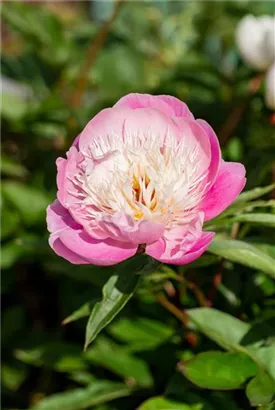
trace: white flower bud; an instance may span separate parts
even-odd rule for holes
[[[275,110],[275,61],[268,71],[266,76],[265,83],[265,100],[267,107],[273,110]]]
[[[251,15],[246,15],[239,23],[236,32],[236,41],[241,55],[248,65],[257,70],[265,70],[271,65],[275,58],[275,16],[267,16],[255,17]]]

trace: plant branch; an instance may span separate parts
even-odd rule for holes
[[[187,287],[192,290],[200,306],[208,307],[209,306],[209,302],[205,296],[202,291],[197,284],[191,281],[187,281]]]
[[[248,102],[244,102],[234,107],[227,118],[225,122],[220,130],[219,135],[220,144],[224,146],[225,143],[232,134],[235,129],[238,125],[242,117],[246,107],[247,103]]]
[[[71,100],[72,107],[76,107],[80,105],[84,92],[88,82],[88,75],[91,67],[95,61],[106,39],[112,24],[115,20],[118,14],[123,3],[123,0],[118,0],[115,5],[115,8],[113,13],[109,20],[106,21],[100,28],[94,41],[90,46],[87,51],[87,56],[83,66],[83,68],[75,87]]]
[[[177,319],[181,321],[185,327],[187,327],[188,319],[188,318],[185,312],[183,311],[182,311],[174,305],[163,295],[156,295],[154,296],[157,302],[161,305],[167,310],[174,315]]]
[[[188,280],[184,278],[180,275],[176,275],[175,278],[178,281],[186,285],[186,287],[192,290],[200,306],[209,306],[209,302],[200,288],[195,282]]]
[[[261,72],[261,74],[257,76],[250,81],[247,98],[241,103],[233,108],[229,114],[225,122],[221,128],[218,135],[219,135],[220,145],[224,145],[225,143],[230,137],[240,122],[251,96],[255,94],[259,89],[262,83],[264,76]]]

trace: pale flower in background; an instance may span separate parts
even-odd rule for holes
[[[265,98],[266,106],[271,109],[274,110],[275,110],[275,61],[272,66],[269,69],[266,76],[265,83]]]
[[[248,15],[240,20],[236,32],[236,40],[238,48],[242,57],[249,66],[256,70],[263,71],[267,69],[271,65],[275,58],[275,17],[266,15],[267,16],[256,17],[252,15]]]

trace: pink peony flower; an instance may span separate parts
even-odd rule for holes
[[[186,105],[176,98],[169,96],[154,96],[143,94],[130,94],[119,100],[113,108],[104,109],[91,120],[77,138],[67,154],[67,159],[57,158],[57,199],[47,208],[47,220],[48,228],[51,233],[49,241],[50,245],[57,254],[75,264],[113,265],[133,256],[141,246],[146,254],[162,262],[172,264],[186,264],[198,258],[207,248],[214,236],[214,232],[203,232],[203,223],[221,213],[239,195],[245,184],[245,168],[241,163],[226,162],[222,161],[218,139],[210,126],[203,120],[196,120]]]

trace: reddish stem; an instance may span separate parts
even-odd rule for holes
[[[88,82],[88,74],[92,65],[95,61],[99,52],[101,49],[106,39],[112,24],[116,18],[118,14],[123,3],[123,0],[119,0],[115,5],[115,8],[113,13],[109,20],[106,21],[100,28],[94,41],[90,46],[87,51],[87,57],[84,63],[81,75],[80,75],[75,87],[75,89],[71,99],[71,105],[74,107],[79,106],[86,87]]]

